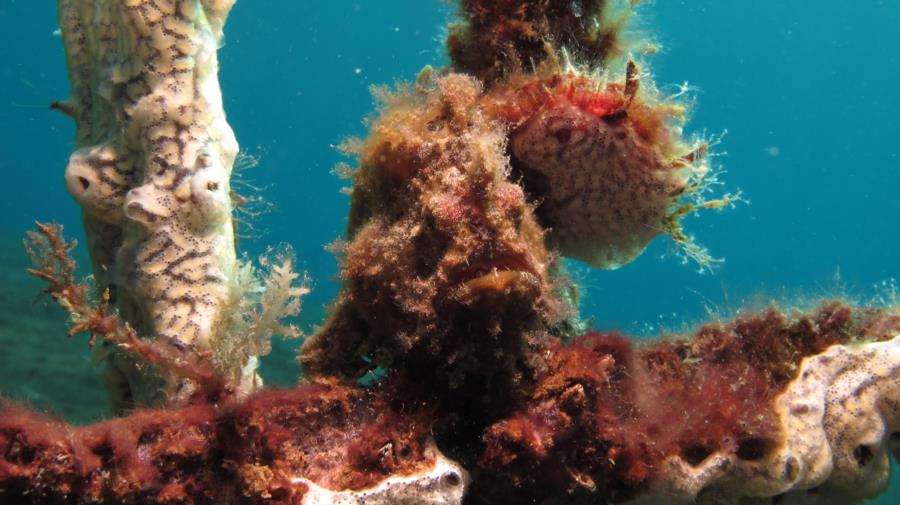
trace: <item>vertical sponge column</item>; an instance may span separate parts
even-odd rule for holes
[[[226,121],[217,76],[217,54],[224,22],[235,0],[59,0],[60,22],[72,84],[72,99],[56,107],[74,117],[77,123],[77,147],[66,170],[66,186],[81,207],[99,289],[109,289],[122,315],[145,338],[161,339],[189,352],[209,351],[222,306],[228,297],[235,259],[229,180],[238,147],[233,133]],[[190,389],[185,381],[148,372],[121,355],[111,359],[128,386],[121,391],[125,404],[153,404],[185,396]]]

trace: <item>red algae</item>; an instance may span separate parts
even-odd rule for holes
[[[658,478],[667,458],[676,457],[695,467],[717,451],[736,455],[742,461],[764,460],[785,439],[774,411],[774,399],[795,376],[801,359],[815,355],[832,345],[892,338],[882,330],[885,323],[897,328],[895,313],[857,309],[832,301],[810,314],[787,315],[775,309],[740,317],[731,323],[704,325],[689,338],[635,346],[619,335],[591,333],[551,349],[546,373],[539,378],[527,406],[487,428],[482,437],[485,446],[480,465],[499,475],[494,486],[508,479],[515,487],[501,484],[498,489],[481,491],[488,495],[542,498],[544,490],[578,492],[600,492],[615,502],[630,499],[645,490]]]
[[[30,503],[182,503],[233,503],[236,496],[243,496],[241,503],[297,503],[304,490],[294,482],[299,477],[328,489],[362,489],[393,475],[411,474],[434,463],[426,451],[430,416],[427,409],[394,411],[382,396],[334,384],[309,384],[290,391],[265,391],[242,402],[217,405],[203,403],[177,409],[145,410],[84,428],[69,427],[10,404],[0,405],[0,502],[28,495]]]
[[[620,501],[643,495],[667,477],[662,472],[673,458],[698,468],[715,455],[726,454],[742,462],[764,461],[783,447],[788,436],[776,414],[776,400],[797,375],[801,361],[839,345],[891,340],[900,329],[900,319],[895,310],[858,309],[839,302],[826,303],[810,314],[786,314],[775,309],[701,327],[691,337],[635,346],[623,336],[590,332],[567,343],[553,335],[533,291],[520,276],[541,272],[531,256],[496,254],[488,267],[477,261],[455,262],[437,277],[458,297],[453,305],[437,304],[419,317],[451,322],[450,330],[430,328],[424,343],[405,348],[387,340],[382,344],[395,360],[386,380],[367,389],[329,378],[357,366],[352,355],[314,362],[319,379],[290,391],[268,390],[240,400],[220,381],[203,381],[189,407],[139,410],[127,416],[77,429],[8,403],[0,406],[0,499],[28,497],[28,503],[192,503],[254,503],[299,503],[307,492],[327,501],[331,493],[377,493],[382,504],[399,495],[390,490],[371,491],[386,482],[438,466],[431,438],[478,472],[469,496],[473,503],[541,499],[562,494],[576,504],[604,499]],[[502,230],[508,220],[489,221],[485,207],[459,208],[480,202],[470,187],[453,198],[443,191],[428,196],[439,201],[448,197],[455,231],[475,234],[466,247],[505,246],[480,236],[485,220]],[[424,478],[422,486],[442,486],[442,501],[465,481],[460,469],[441,467],[440,473]],[[505,178],[498,177],[497,193],[481,193],[501,209],[504,197],[521,203],[522,192],[511,191]],[[329,341],[346,345],[346,315],[331,321]],[[397,257],[376,268],[418,275]],[[381,235],[366,236],[367,221],[355,236],[366,252]],[[524,238],[523,252],[541,253],[539,235]],[[861,468],[874,459],[870,448],[852,452]],[[459,321],[478,322],[496,333],[478,333],[478,326],[457,330]],[[410,322],[409,315],[383,313],[390,324]],[[784,475],[798,475],[797,459],[785,462]],[[139,349],[151,362],[165,365],[150,349]],[[415,478],[402,496],[419,496]],[[421,167],[416,176],[451,168]],[[509,347],[495,346],[502,331]],[[367,263],[349,264],[345,268],[365,270]],[[361,295],[348,290],[344,303]],[[435,362],[436,357],[452,358],[446,365]],[[525,217],[530,207],[513,207]]]

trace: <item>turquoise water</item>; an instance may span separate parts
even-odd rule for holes
[[[772,298],[792,303],[839,292],[863,301],[885,296],[900,274],[898,261],[900,201],[900,99],[897,94],[900,77],[900,4],[893,1],[733,2],[701,0],[657,2],[644,6],[638,30],[653,36],[664,49],[649,62],[660,88],[689,82],[697,103],[687,130],[724,136],[720,149],[726,188],[743,190],[750,203],[724,213],[708,213],[687,220],[686,229],[726,263],[711,274],[698,274],[693,266],[680,264],[666,239],[657,239],[639,260],[615,272],[596,272],[573,263],[571,267],[584,289],[583,314],[594,316],[597,326],[650,335],[745,306],[758,307]],[[240,248],[254,257],[270,244],[290,242],[315,285],[306,301],[301,323],[307,330],[322,320],[325,306],[337,292],[335,258],[323,248],[342,234],[348,199],[338,191],[345,184],[329,171],[342,158],[331,146],[363,130],[361,119],[373,109],[368,86],[411,79],[425,64],[443,64],[442,30],[453,8],[437,0],[307,2],[291,0],[239,1],[230,18],[219,63],[227,113],[243,149],[261,162],[245,175],[275,207],[255,223],[257,237],[241,241]],[[49,101],[67,97],[68,85],[60,39],[56,37],[55,2],[0,0],[0,231],[3,265],[0,329],[11,342],[0,353],[0,368],[18,370],[24,353],[42,354],[56,348],[69,361],[59,373],[32,368],[0,374],[0,391],[39,403],[78,394],[58,389],[93,374],[81,342],[62,342],[62,314],[52,308],[29,305],[35,285],[23,277],[17,240],[35,219],[61,221],[70,236],[82,238],[77,207],[62,187],[62,172],[73,145],[73,122],[47,108]],[[264,371],[270,382],[291,383],[296,375],[291,353],[280,345]],[[72,419],[94,419],[103,411],[101,396],[82,391],[83,410],[60,409]],[[878,503],[900,503],[900,487],[895,475],[893,494]],[[75,383],[90,391],[94,379],[84,378]],[[30,328],[43,339],[29,342]]]

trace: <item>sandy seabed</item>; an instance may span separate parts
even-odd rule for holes
[[[0,238],[0,395],[29,405],[36,409],[78,424],[82,424],[108,417],[108,406],[102,380],[102,369],[92,364],[86,335],[67,337],[67,315],[47,297],[34,300],[42,288],[42,283],[26,273],[25,269],[31,264],[23,248],[21,238],[4,233]]]

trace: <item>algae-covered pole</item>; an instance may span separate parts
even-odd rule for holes
[[[238,146],[225,117],[217,75],[217,54],[225,19],[235,0],[59,0],[60,25],[72,84],[72,98],[54,106],[74,118],[77,125],[77,146],[65,171],[66,187],[81,207],[98,290],[107,290],[122,316],[145,339],[157,339],[175,345],[190,354],[209,351],[223,304],[229,299],[230,279],[236,267],[229,181]],[[149,371],[117,352],[110,359],[113,378],[119,379],[119,406],[176,401],[189,393],[188,382]]]

